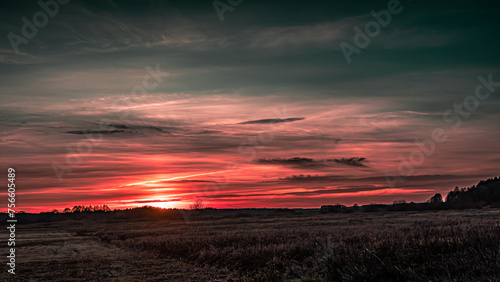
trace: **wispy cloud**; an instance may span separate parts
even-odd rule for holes
[[[280,119],[282,118],[265,119],[255,120],[238,123],[241,124],[267,124],[280,123],[291,122],[303,120],[306,118],[300,117],[296,118],[288,118]]]
[[[311,158],[297,157],[292,158],[284,159],[281,158],[260,159],[256,162],[263,164],[271,164],[289,166],[296,168],[316,168],[333,167],[339,164],[354,167],[368,167],[364,164],[367,162],[366,158],[361,158],[357,157],[336,159],[324,159],[316,160]]]
[[[352,157],[353,158],[348,158],[334,159],[334,161],[340,164],[356,167],[368,167],[364,164],[367,162],[366,158]]]

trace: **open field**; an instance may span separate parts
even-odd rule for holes
[[[17,254],[16,281],[211,281],[404,281],[497,281],[500,273],[500,209],[480,209],[415,212],[365,212],[322,214],[314,212],[300,213],[249,214],[217,216],[200,215],[191,217],[189,223],[182,219],[161,219],[142,220],[110,218],[110,214],[96,215],[100,218],[71,220],[20,225],[17,230]],[[0,279],[7,280],[12,277],[4,270]]]

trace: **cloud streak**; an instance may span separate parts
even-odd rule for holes
[[[256,160],[259,164],[268,164],[289,166],[297,168],[315,168],[332,167],[337,166],[337,164],[354,167],[369,167],[365,163],[367,162],[366,158],[361,158],[357,157],[336,159],[324,159],[316,160],[311,158],[297,157],[292,158],[284,159],[281,158],[263,159]]]
[[[299,118],[288,118],[280,119],[282,118],[265,119],[255,120],[242,122],[238,124],[267,124],[284,123],[298,121],[306,119],[302,117],[297,117]]]

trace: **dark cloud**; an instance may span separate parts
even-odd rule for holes
[[[141,130],[151,130],[170,134],[175,131],[183,131],[183,129],[179,127],[167,126],[168,127],[163,126],[159,126],[146,124],[147,125],[135,124],[118,124],[114,123],[109,126],[118,129],[125,129],[138,131]]]
[[[201,135],[210,134],[219,134],[224,132],[217,130],[203,130],[196,133],[199,134],[203,134]]]
[[[165,127],[150,125],[143,125],[129,124],[131,125],[123,124],[111,124],[105,127],[110,129],[90,129],[78,130],[66,131],[66,133],[83,135],[86,134],[103,134],[126,133],[135,134],[150,131],[160,133],[165,133],[171,135],[173,131],[183,131],[183,129],[176,127]]]
[[[124,124],[113,124],[112,126],[119,129],[129,129],[129,126]]]
[[[82,134],[80,135],[87,134],[106,134],[121,133],[126,131],[124,130],[76,130],[74,131],[68,131],[65,133],[76,134]]]
[[[279,123],[292,122],[306,119],[302,117],[297,117],[299,118],[289,118],[283,119],[279,118],[269,119],[265,119],[249,121],[238,123],[241,124],[268,124]]]
[[[302,175],[294,175],[279,179],[282,181],[305,182],[319,182],[323,181],[346,180],[354,180],[352,179],[346,179],[345,177],[332,175],[306,175],[300,174]]]
[[[293,157],[295,158],[284,159],[280,158],[266,159],[261,159],[257,160],[258,163],[265,164],[271,164],[278,165],[289,166],[297,168],[311,168],[328,167],[332,167],[338,164],[345,165],[353,167],[367,167],[364,163],[368,160],[365,158],[361,158],[357,157],[336,159],[327,159],[317,160],[309,158],[299,157]]]
[[[307,164],[312,163],[316,163],[318,162],[313,159],[309,158],[297,157],[293,157],[295,158],[285,159],[278,158],[270,159],[259,159],[258,162],[261,163],[267,163],[286,164],[302,164],[306,163]]]
[[[385,176],[361,177],[358,178],[354,177],[349,177],[334,175],[304,175],[294,175],[284,178],[280,178],[280,181],[291,182],[327,182],[336,181],[336,183],[348,182],[349,183],[356,183],[363,182],[378,183],[380,182],[385,183],[387,180]],[[405,177],[405,181],[404,185],[409,186],[409,182],[413,181],[420,182],[441,181],[448,180],[452,180],[454,181],[467,179],[471,178],[476,179],[488,178],[482,175],[417,175],[413,176],[409,176]]]
[[[310,158],[296,157],[293,158],[285,159],[280,158],[266,159],[261,159],[257,160],[258,163],[263,164],[279,165],[288,166],[296,168],[313,168],[328,167],[332,165],[332,160],[315,160]]]
[[[364,163],[366,162],[366,158],[352,157],[353,158],[349,158],[335,159],[334,161],[340,164],[356,167],[367,167]]]

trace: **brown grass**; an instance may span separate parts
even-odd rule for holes
[[[195,217],[188,223],[182,220],[125,221],[111,222],[104,219],[91,222],[83,221],[66,223],[67,228],[77,237],[90,239],[89,249],[97,249],[93,244],[101,244],[108,256],[101,254],[90,258],[102,259],[100,268],[90,266],[84,271],[97,273],[113,262],[123,261],[123,267],[115,263],[113,272],[109,271],[100,280],[125,280],[129,281],[152,280],[159,281],[163,279],[185,281],[215,280],[272,281],[487,281],[498,281],[500,266],[500,209],[484,209],[479,210],[420,212],[392,212],[366,213],[358,211],[350,214],[263,214],[244,217],[231,216],[219,217]],[[125,253],[135,258],[133,268],[142,275],[129,273]],[[114,251],[112,256],[105,248]],[[85,273],[73,273],[84,277]],[[66,267],[62,263],[57,267]]]

